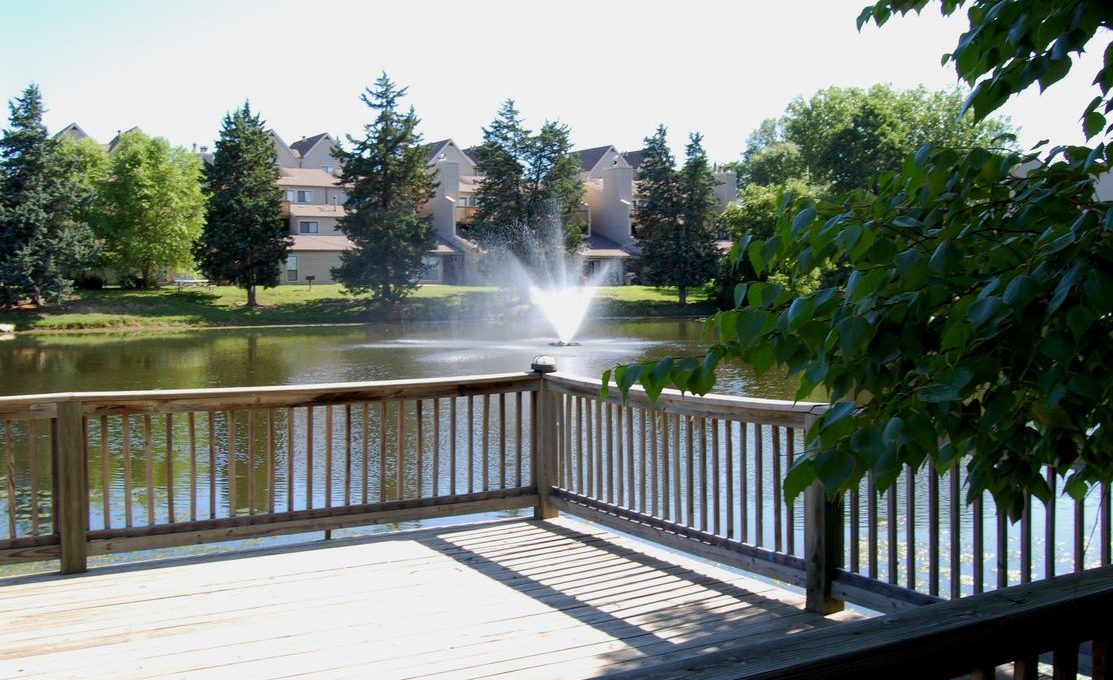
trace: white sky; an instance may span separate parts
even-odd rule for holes
[[[809,96],[822,87],[891,83],[898,87],[950,88],[956,81],[952,67],[940,67],[940,55],[953,48],[965,17],[943,21],[933,4],[924,16],[893,20],[887,27],[856,31],[855,18],[866,0],[682,1],[617,0],[409,2],[254,0],[35,0],[0,0],[0,97],[11,100],[31,81],[42,86],[51,131],[75,121],[100,142],[133,125],[182,145],[212,143],[224,114],[247,98],[288,143],[323,130],[338,135],[358,132],[370,115],[357,96],[383,70],[409,90],[427,141],[450,137],[465,146],[477,143],[502,100],[514,97],[530,128],[554,118],[570,126],[576,148],[613,144],[623,150],[638,148],[659,122],[668,126],[673,147],[680,151],[689,131],[702,131],[710,158],[720,163],[737,159],[749,134],[763,118],[778,116],[794,95]],[[1086,56],[1069,77],[1041,97],[1030,94],[1004,110],[1021,129],[1021,141],[1081,142],[1077,118],[1092,94],[1089,88],[1101,51]]]

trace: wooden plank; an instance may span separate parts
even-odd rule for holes
[[[111,472],[108,436],[108,429],[107,416],[99,417],[100,432],[102,503],[102,526],[110,529],[112,524],[111,513]],[[190,519],[197,519],[194,515]]]
[[[894,481],[885,493],[887,510],[886,524],[887,536],[887,581],[895,586],[899,581],[899,555],[898,526],[899,522],[898,511],[898,479]]]
[[[440,459],[441,443],[441,400],[438,398],[433,399],[433,434],[432,461],[432,487],[431,485],[432,497],[440,496],[439,480],[441,473],[441,463]],[[519,482],[514,486],[521,486],[519,469]],[[519,422],[519,441],[521,436],[520,429],[520,419]],[[519,406],[521,396],[519,392]],[[519,457],[521,451],[519,444]],[[520,469],[520,457],[519,459],[519,467]]]
[[[212,409],[207,412],[208,422],[209,466],[209,513],[210,519],[217,517],[217,460],[216,445],[217,439],[216,434],[215,413]],[[125,454],[125,463],[127,457]]]
[[[406,430],[405,425],[405,401],[400,399],[397,403],[397,421],[396,425],[397,433],[397,451],[396,474],[396,499],[401,500],[405,499],[405,476],[404,478],[406,459],[405,434]]]
[[[344,404],[344,421],[345,425],[344,440],[344,455],[345,459],[344,474],[344,504],[349,505],[353,503],[352,494],[353,450],[353,430],[352,403]]]
[[[940,498],[939,487],[939,475],[934,468],[929,464],[926,470],[928,478],[928,528],[929,532],[928,545],[928,572],[929,593],[934,596],[938,596],[940,591],[940,523],[939,502]]]
[[[84,432],[81,402],[67,402],[58,405],[58,465],[57,476],[59,481],[56,516],[58,520],[59,545],[61,561],[60,569],[63,574],[81,573],[87,570],[86,532],[88,525],[88,479],[84,453],[86,440]]]
[[[905,479],[905,541],[906,585],[909,590],[916,590],[916,560],[915,499],[916,495],[915,474],[911,466],[906,464]]]
[[[639,502],[638,509],[643,513],[647,512],[648,503],[647,494],[648,481],[651,475],[651,471],[648,466],[649,462],[646,449],[647,437],[646,409],[638,409],[639,418],[638,429],[639,434],[638,457],[639,464],[637,477]],[[633,428],[633,410],[628,425]],[[633,452],[633,438],[631,433],[630,438],[630,448]],[[635,475],[632,460],[631,459],[631,475]],[[635,482],[631,477],[631,486]]]
[[[31,532],[32,536],[39,535],[39,517],[40,513],[39,500],[38,468],[39,440],[36,420],[29,420],[28,425],[27,449],[28,453],[28,471],[30,479],[30,494],[29,499]]]
[[[146,489],[147,521],[148,525],[156,524],[155,507],[154,471],[153,448],[152,418],[150,414],[144,414],[143,420],[144,434],[144,461]]]
[[[286,510],[292,512],[295,508],[296,483],[295,476],[295,466],[296,450],[295,427],[296,416],[294,408],[287,408],[286,413],[287,427],[286,450],[287,467],[286,474],[287,497]]]
[[[267,499],[266,512],[273,514],[276,510],[276,492],[277,468],[275,408],[267,408],[266,415],[267,432],[266,436],[267,476]]]
[[[498,488],[505,488],[507,476],[507,449],[506,445],[507,441],[506,420],[506,395],[499,393],[498,398],[498,435],[499,447]],[[556,483],[557,478],[555,476],[552,482]]]
[[[515,452],[515,469],[514,486],[520,487],[523,483],[523,478],[522,471],[524,456],[524,427],[523,408],[525,399],[523,393],[519,392],[515,396],[515,439],[516,443]]]
[[[482,444],[481,473],[482,485],[481,489],[484,491],[490,490],[490,428],[491,424],[490,409],[490,395],[485,394],[482,398],[482,409],[483,413],[482,422]],[[556,446],[555,440],[552,445]]]
[[[334,407],[332,403],[325,406],[325,438],[324,465],[323,475],[324,489],[324,508],[332,507],[333,448],[334,450]]]
[[[695,527],[695,490],[696,482],[694,474],[695,466],[695,456],[693,431],[695,416],[684,416],[685,447],[684,451],[685,469],[686,509],[685,522],[688,527]]]
[[[786,544],[786,549],[789,554],[796,554],[795,533],[794,499],[786,499],[785,506],[787,531]],[[787,442],[786,467],[790,471],[795,460],[795,428],[788,428],[786,435]],[[857,495],[856,491],[851,497],[852,506],[856,511]],[[854,544],[854,550],[857,550],[857,534],[852,532]],[[853,510],[852,525],[857,522],[857,514]]]
[[[421,498],[423,494],[424,475],[423,464],[424,452],[425,454],[423,400],[420,399],[415,401],[416,443],[416,489],[415,498]]]
[[[256,459],[256,411],[252,410],[248,410],[246,414],[247,424],[247,458],[246,481],[246,490],[248,510],[248,514],[255,514],[256,509],[255,504],[255,481]]]
[[[777,552],[781,552],[783,544],[782,539],[783,526],[782,521],[782,465],[781,461],[782,449],[780,432],[781,428],[774,426],[770,428],[772,439],[772,473],[774,549]]]
[[[1050,494],[1048,499],[1045,503],[1044,536],[1045,549],[1044,556],[1044,578],[1052,578],[1055,574],[1055,548],[1056,504],[1057,500],[1056,485],[1057,478],[1054,467],[1047,466],[1045,473]]]
[[[371,462],[370,453],[370,406],[368,402],[363,402],[361,406],[362,410],[361,417],[361,438],[362,458],[361,473],[362,477],[361,482],[361,502],[365,504],[369,502],[370,474],[370,466]]]
[[[18,502],[15,480],[16,471],[13,440],[14,436],[13,423],[12,419],[6,419],[5,424],[4,451],[5,455],[5,468],[8,516],[8,533],[9,539],[15,539],[18,534],[17,530],[16,513]]]
[[[379,501],[384,502],[388,501],[387,486],[388,477],[387,472],[387,407],[388,405],[386,401],[379,401],[379,486],[380,490]]]
[[[948,472],[948,479],[950,487],[950,573],[950,599],[957,599],[962,596],[961,585],[961,521],[959,496],[960,492],[959,469],[957,461]]]
[[[832,597],[883,613],[893,613],[944,601],[941,597],[926,594],[897,585],[872,579],[853,572],[836,568],[831,587]]]
[[[238,499],[237,448],[237,423],[238,411],[230,409],[226,411],[227,451],[226,478],[228,502],[228,514],[233,517],[238,514],[239,506]],[[312,431],[312,425],[310,425],[310,440]],[[313,416],[310,412],[310,424]],[[312,469],[311,460],[308,469]]]
[[[739,478],[739,510],[740,514],[739,521],[740,535],[739,540],[744,543],[749,542],[749,508],[750,504],[749,481],[749,422],[740,422]]]
[[[712,531],[716,534],[721,534],[721,486],[720,447],[720,428],[718,419],[711,419],[711,449],[712,511]]]
[[[535,519],[550,519],[557,516],[558,510],[548,492],[553,487],[556,480],[559,458],[558,441],[560,426],[558,415],[562,407],[563,397],[549,388],[548,384],[541,380],[538,395],[538,403],[535,410],[538,432],[537,446],[533,450],[532,470],[536,481],[537,499],[535,514]]]
[[[1004,588],[1008,586],[1008,522],[1007,517],[1003,509],[995,504],[996,512],[996,553],[995,557],[996,565],[997,588]]]
[[[734,436],[734,422],[729,420],[725,422],[724,454],[725,468],[725,479],[724,483],[725,497],[726,520],[725,525],[726,537],[735,539],[735,511],[734,452],[733,442]]]
[[[973,583],[973,593],[978,594],[984,592],[984,570],[983,566],[984,554],[984,519],[982,493],[973,498],[972,509],[973,521],[972,530]]]
[[[474,492],[475,488],[474,480],[475,476],[475,458],[474,437],[475,429],[474,425],[475,421],[474,416],[474,397],[470,396],[467,399],[466,420],[467,442],[467,488],[469,493]]]
[[[1031,516],[1032,506],[1031,493],[1026,493],[1022,513],[1020,531],[1021,552],[1020,557],[1020,583],[1029,583],[1032,578],[1032,520]]]
[[[167,521],[171,523],[175,522],[174,477],[174,448],[173,425],[173,414],[166,414],[165,418],[166,476],[167,512]]]
[[[190,479],[190,521],[195,521],[197,517],[197,481],[198,477],[197,458],[196,420],[194,411],[188,411],[187,416],[187,421],[189,441]],[[102,433],[105,432],[107,417],[102,416]],[[105,528],[109,527],[106,521]],[[107,478],[105,487],[107,490]]]
[[[754,496],[754,544],[758,546],[764,546],[764,501],[763,497],[764,489],[763,460],[764,446],[763,427],[760,422],[754,422],[755,441],[753,466],[754,472],[754,482],[753,486]]]
[[[879,496],[876,486],[876,475],[871,469],[867,474],[867,545],[868,551],[867,558],[868,570],[867,574],[869,578],[877,580],[879,572],[879,555],[878,512]]]
[[[133,524],[132,462],[131,458],[130,435],[130,415],[125,412],[122,416],[122,448],[124,483],[125,526],[130,528]]]

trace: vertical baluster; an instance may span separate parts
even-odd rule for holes
[[[734,470],[733,451],[734,422],[728,419],[725,423],[724,451],[725,469],[725,494],[726,516],[726,537],[733,540],[735,536]]]
[[[490,396],[484,393],[482,405],[483,410],[482,429],[482,490],[486,491],[490,489],[489,483],[490,463]]]
[[[351,505],[353,502],[351,491],[352,491],[352,468],[353,464],[352,457],[352,430],[353,426],[352,419],[352,404],[348,402],[345,406],[345,471],[344,494],[344,506]]]
[[[1057,679],[1073,679],[1077,677],[1078,673],[1079,642],[1075,641],[1061,644],[1053,649],[1053,678]]]
[[[611,503],[614,495],[612,491],[615,485],[615,480],[614,467],[615,463],[614,456],[613,405],[604,403],[603,407],[606,419],[605,436],[605,449],[601,447],[601,453],[605,456],[604,463],[606,482],[604,489],[604,500]]]
[[[596,487],[595,494],[595,498],[604,498],[604,488],[605,481],[603,465],[604,450],[603,427],[603,413],[601,400],[593,400],[595,408],[595,433],[594,442]]]
[[[687,493],[688,513],[684,518],[689,526],[696,526],[696,521],[696,437],[691,433],[696,424],[696,419],[689,415],[684,417],[684,480]]]
[[[911,590],[915,590],[916,578],[916,550],[915,521],[915,493],[914,472],[911,465],[906,465],[905,527],[906,539],[906,556],[907,564],[906,579],[907,587]]]
[[[238,512],[237,491],[237,471],[236,466],[237,460],[237,437],[236,433],[237,425],[237,414],[235,410],[229,410],[227,414],[228,446],[227,453],[227,475],[229,506],[229,516],[234,517]]]
[[[174,471],[173,466],[174,458],[173,415],[167,412],[165,421],[166,429],[165,441],[166,445],[166,474],[167,480],[166,484],[167,496],[167,515],[169,523],[175,523],[174,479]]]
[[[310,509],[314,507],[313,489],[314,471],[314,406],[306,406],[306,455],[305,478],[306,509]]]
[[[576,401],[576,397],[569,395],[562,395],[562,427],[563,475],[562,485],[564,489],[574,490],[575,460],[575,447],[579,445],[579,433],[573,434],[573,415]]]
[[[754,440],[755,447],[754,466],[754,481],[753,485],[755,502],[754,507],[754,545],[763,546],[764,524],[764,502],[763,457],[764,449],[763,426],[759,422],[754,424],[755,435]]]
[[[515,488],[523,487],[522,465],[524,456],[523,445],[523,416],[522,412],[524,396],[520,391],[515,394],[515,438],[516,442],[515,457]],[[563,486],[568,489],[571,473],[569,469],[571,444],[566,444],[566,479]],[[570,420],[566,415],[565,422],[566,434],[570,431]],[[572,408],[569,403],[568,409]],[[568,438],[566,435],[566,443]]]
[[[1109,482],[1103,482],[1101,486],[1101,514],[1100,562],[1101,566],[1109,566],[1113,561],[1113,515],[1113,507],[1111,507],[1111,486]]]
[[[533,460],[537,458],[536,454],[539,445],[540,427],[538,407],[539,405],[539,390],[534,390],[530,392],[530,450],[531,454],[530,459],[530,470],[529,485],[536,485],[537,479],[537,471],[533,465]]]
[[[699,451],[700,456],[698,469],[699,473],[700,493],[698,509],[699,513],[699,523],[701,531],[707,531],[709,526],[709,507],[708,496],[709,486],[708,482],[709,472],[709,466],[707,440],[707,418],[700,417],[698,421]]]
[[[575,408],[575,444],[573,454],[573,484],[572,489],[577,493],[586,494],[586,471],[587,459],[585,454],[586,436],[584,429],[583,397],[573,397]]]
[[[997,588],[1005,588],[1008,584],[1008,535],[1007,531],[1008,525],[1007,518],[1004,509],[995,504],[996,510],[996,576]]]
[[[948,472],[950,488],[949,500],[950,510],[950,596],[953,600],[961,597],[961,560],[962,552],[961,547],[960,484],[958,463],[956,462]]]
[[[653,462],[647,455],[646,410],[642,407],[639,411],[639,448],[640,466],[641,474],[639,478],[639,488],[638,493],[640,501],[639,509],[643,514],[649,512],[651,505],[647,497],[647,489],[653,488],[649,486],[650,472],[648,466]]]
[[[246,487],[248,499],[248,511],[249,515],[254,515],[256,510],[255,503],[255,480],[256,458],[255,428],[256,412],[252,409],[248,409],[247,414],[247,421],[248,457]]]
[[[939,531],[940,518],[939,511],[939,476],[929,460],[925,470],[928,476],[929,532],[929,552],[928,556],[929,562],[929,593],[938,597],[940,590],[940,554]]]
[[[1084,561],[1085,539],[1084,534],[1085,518],[1084,505],[1081,500],[1075,501],[1074,522],[1074,572],[1082,571],[1084,567]]]
[[[887,512],[888,573],[888,582],[894,584],[898,583],[899,577],[898,544],[898,500],[897,496],[898,484],[895,479],[886,492]]]
[[[475,489],[474,484],[474,433],[475,429],[474,410],[474,396],[467,396],[467,416],[466,420],[467,430],[468,451],[467,460],[467,484],[469,493],[474,493]]]
[[[423,405],[423,399],[417,399],[415,403],[417,447],[416,456],[416,474],[417,478],[416,487],[416,498],[423,498],[423,461],[425,449],[424,444]]]
[[[123,457],[124,477],[125,519],[125,527],[131,528],[133,524],[133,497],[132,488],[133,484],[132,475],[132,470],[130,432],[130,418],[128,412],[123,412],[122,419]]]
[[[436,497],[440,496],[440,490],[439,479],[441,463],[440,462],[440,447],[441,398],[433,398],[433,438],[434,444],[432,450],[433,457],[432,462],[432,495]],[[520,426],[519,429],[519,454],[521,449],[520,446]]]
[[[450,495],[456,495],[457,491],[457,484],[456,480],[457,472],[457,399],[454,395],[450,401],[450,411],[449,416],[450,426],[449,469],[450,467],[449,482],[449,491]]]
[[[405,456],[405,400],[399,400],[397,403],[397,447],[396,478],[395,482],[396,486],[396,500],[401,500],[405,499],[404,488]]]
[[[286,406],[287,428],[286,446],[287,460],[287,500],[286,509],[288,512],[294,510],[295,500],[295,453],[296,449],[295,440],[295,408]]]
[[[111,484],[108,424],[108,417],[101,415],[100,420],[102,491],[102,508],[103,526],[107,529],[112,528],[111,517]],[[194,482],[191,505],[191,520],[196,519],[195,482],[195,460],[190,474]],[[193,436],[192,421],[192,412],[191,415],[191,441]],[[195,454],[191,443],[191,456]]]
[[[665,414],[669,418],[672,435],[672,445],[673,507],[674,521],[679,524],[683,522],[682,505],[682,491],[681,462],[682,454],[680,434],[681,418],[679,414],[669,416]]]
[[[795,554],[795,536],[794,499],[786,499],[785,507],[786,517],[786,547],[788,554]],[[856,554],[858,542],[857,526],[858,522],[857,511],[858,498],[857,493],[857,487],[850,495],[852,536],[851,546],[854,562],[858,563]],[[795,460],[795,440],[796,432],[794,428],[786,428],[786,442],[787,446],[786,457],[786,470],[790,470]]]
[[[266,412],[267,434],[266,440],[267,444],[266,452],[267,458],[267,513],[274,514],[276,501],[277,464],[275,408],[268,408]]]
[[[849,570],[854,573],[859,573],[861,565],[860,554],[860,498],[862,487],[860,481],[849,495],[849,531],[850,539],[847,547]]]
[[[1057,478],[1053,467],[1047,466],[1045,471],[1046,479],[1050,493],[1048,500],[1045,504],[1044,533],[1045,550],[1044,555],[1044,578],[1053,578],[1056,572],[1055,557],[1055,527],[1057,492]]]
[[[332,488],[333,458],[334,438],[333,434],[334,418],[334,412],[332,403],[325,406],[325,433],[324,486],[324,507],[328,508],[332,506]]]
[[[614,500],[615,504],[620,506],[629,507],[624,500],[624,455],[622,434],[623,430],[623,411],[621,406],[613,405],[611,409],[615,411],[615,423],[616,429],[612,440],[616,445],[614,449],[615,454],[614,459],[613,473],[615,477],[615,496]]]
[[[506,488],[506,426],[505,403],[505,393],[498,394],[499,432],[499,489]]]
[[[1020,536],[1021,545],[1020,568],[1020,583],[1027,583],[1031,581],[1032,571],[1032,520],[1031,516],[1032,504],[1031,494],[1027,493],[1025,495],[1021,521]]]
[[[32,417],[28,422],[28,438],[27,443],[30,492],[31,535],[36,537],[39,533],[39,499],[38,476],[38,444],[37,421]]]
[[[635,484],[635,475],[636,471],[634,459],[634,446],[633,433],[634,415],[632,409],[625,407],[620,407],[620,414],[625,410],[626,438],[625,448],[626,460],[627,487],[629,496],[628,507],[636,510],[639,497],[644,510],[644,465],[642,471],[643,488],[641,494],[638,494]]]
[[[772,478],[774,534],[774,550],[778,553],[782,551],[782,492],[781,445],[780,427],[774,425],[769,427],[772,437]]]
[[[982,494],[978,494],[973,500],[972,506],[973,522],[973,542],[972,547],[974,583],[973,590],[975,594],[982,593],[984,589],[984,571],[983,567],[984,553],[984,515]]]
[[[721,535],[721,474],[719,450],[719,437],[720,429],[718,419],[711,419],[712,430],[711,434],[712,468],[712,515],[713,519],[712,530],[717,535]]]
[[[209,514],[211,519],[216,518],[217,496],[217,456],[216,452],[217,442],[215,414],[213,410],[207,411],[208,429],[209,459],[208,465],[209,479]],[[125,444],[125,466],[127,467],[128,456],[127,451],[127,429],[125,424],[124,436]],[[125,498],[130,498],[130,482],[125,487]],[[125,470],[125,477],[128,477],[128,470]],[[130,506],[126,515],[130,516]]]
[[[147,520],[147,526],[156,525],[155,512],[154,470],[153,451],[152,418],[148,412],[143,415],[144,431],[144,459],[146,490]]]
[[[654,444],[656,448],[656,423],[660,422],[661,442],[661,497],[659,514],[667,521],[671,519],[670,488],[671,474],[669,450],[668,425],[667,414],[656,411],[651,413],[655,421]]]
[[[740,531],[739,540],[744,543],[749,542],[749,432],[750,428],[748,422],[740,422],[739,457],[739,527]]]
[[[387,488],[388,476],[387,472],[388,444],[388,404],[385,400],[379,402],[379,492],[380,502],[384,502],[388,499]]]
[[[878,509],[879,495],[876,488],[876,478],[872,469],[867,475],[867,511],[868,577],[877,581],[879,572],[879,562]]]
[[[12,420],[8,419],[5,423],[5,452],[8,512],[9,538],[13,539],[17,537],[16,513],[18,501],[15,483],[15,462],[13,441],[14,435]]]
[[[369,419],[370,413],[369,402],[362,402],[361,426],[362,470],[362,484],[361,503],[366,505],[369,501],[369,485],[370,449],[369,440],[370,432]]]

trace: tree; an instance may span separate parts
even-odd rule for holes
[[[354,250],[342,253],[340,267],[333,269],[333,275],[350,293],[370,293],[372,301],[396,304],[414,289],[425,266],[424,259],[436,244],[431,219],[417,215],[418,208],[434,196],[436,184],[427,167],[427,150],[417,129],[419,121],[412,106],[404,113],[399,110],[399,101],[408,89],[396,87],[384,72],[376,81],[374,90],[366,89],[360,99],[377,114],[375,119],[364,127],[364,137],[358,140],[348,136],[352,151],[336,150],[342,166],[341,182],[351,186],[345,203],[346,215],[339,220],[339,229],[353,242]]]
[[[617,382],[622,390],[639,380],[654,394],[666,383],[702,393],[712,388],[716,363],[727,358],[742,358],[760,373],[778,365],[801,377],[800,396],[823,384],[834,404],[807,433],[817,455],[798,458],[784,485],[790,497],[818,478],[831,495],[855,486],[867,470],[875,472],[878,489],[889,488],[903,469],[929,465],[941,472],[961,460],[967,469],[968,500],[988,490],[1015,520],[1020,515],[1027,491],[1044,500],[1053,493],[1044,475],[1045,464],[1066,481],[1064,489],[1078,499],[1092,486],[1113,481],[1113,369],[1106,360],[1113,316],[1113,207],[1095,196],[1096,176],[1108,172],[1106,116],[1113,107],[1113,50],[1108,49],[1094,83],[1100,91],[1083,114],[1083,126],[1093,146],[1065,146],[1019,154],[1009,146],[961,150],[925,144],[900,167],[834,200],[804,200],[785,207],[769,239],[742,238],[731,254],[735,261],[747,259],[758,272],[785,266],[798,278],[830,262],[846,261],[852,270],[846,283],[795,297],[776,284],[754,283],[742,292],[751,306],[720,313],[711,324],[718,336],[706,356],[623,368]],[[1037,14],[1017,0],[945,1],[944,14],[968,4],[971,27],[948,58],[972,89],[966,104],[977,122],[1035,82],[1045,89],[1069,71],[1071,57],[1113,19],[1107,5],[1084,0],[1054,3]],[[922,11],[926,0],[884,0],[865,10],[858,21],[883,23],[895,12]]]
[[[35,305],[63,299],[72,288],[72,276],[94,253],[93,240],[88,226],[74,219],[75,205],[82,197],[73,169],[57,151],[57,143],[49,138],[42,122],[43,107],[41,93],[34,83],[25,89],[22,96],[9,103],[11,124],[0,139],[0,297],[7,305],[29,296]]]
[[[211,165],[205,169],[204,190],[207,200],[203,232],[192,250],[202,272],[210,279],[234,284],[247,292],[247,308],[257,307],[257,287],[271,288],[280,284],[280,266],[294,242],[281,213],[282,192],[276,183],[280,176],[275,150],[259,114],[251,111],[249,103],[245,102],[242,108],[225,115]]]
[[[577,251],[582,243],[583,220],[580,214],[583,192],[578,159],[572,153],[568,127],[548,120],[536,134],[525,128],[513,100],[507,100],[500,108],[492,124],[484,130],[484,143],[477,148],[478,170],[483,179],[477,191],[478,207],[474,229],[475,238],[489,253],[485,268],[492,271],[501,266],[501,256],[511,255],[530,272],[552,277],[561,269],[566,253]]]
[[[201,160],[183,148],[174,148],[163,138],[152,138],[139,131],[130,131],[123,134],[111,157],[110,173],[98,186],[94,227],[105,248],[106,262],[122,277],[131,277],[143,288],[157,285],[159,269],[190,269],[193,265],[191,246],[203,231],[205,205],[201,185]]]
[[[643,202],[636,215],[638,226],[637,240],[641,251],[637,261],[644,276],[658,286],[677,286],[680,305],[686,304],[688,288],[705,284],[717,273],[720,256],[715,244],[715,180],[698,134],[692,134],[686,149],[686,163],[679,172],[674,168],[675,162],[667,145],[667,131],[662,124],[653,135],[645,139],[646,146],[637,175],[639,198]]]

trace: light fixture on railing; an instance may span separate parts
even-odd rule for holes
[[[537,373],[550,373],[556,371],[556,363],[555,358],[549,355],[536,355],[531,364],[531,370]]]

